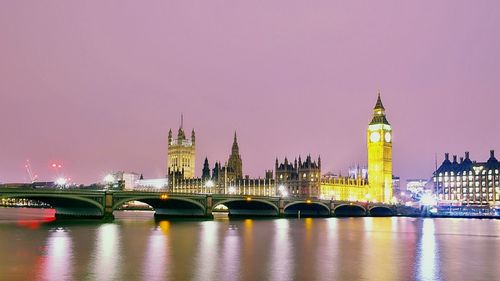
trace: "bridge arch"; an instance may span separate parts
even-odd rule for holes
[[[227,207],[229,211],[229,216],[279,216],[279,209],[277,205],[272,202],[263,199],[253,198],[250,199],[246,198],[231,198],[215,202],[212,207],[212,212],[218,205],[223,205]]]
[[[300,214],[304,216],[330,216],[331,211],[328,205],[324,203],[320,202],[316,202],[312,201],[313,202],[303,201],[296,201],[288,203],[284,207],[284,216],[298,216],[298,212],[300,211]]]
[[[67,194],[35,193],[31,194],[27,193],[22,194],[22,193],[17,194],[13,193],[14,194],[3,194],[2,197],[7,198],[16,198],[36,200],[47,204],[56,210],[56,216],[65,216],[88,217],[101,217],[104,213],[104,207],[102,203],[87,197],[76,195]]]
[[[366,216],[367,211],[363,206],[350,203],[352,204],[342,204],[334,207],[334,215],[337,216]]]
[[[138,201],[147,204],[152,207],[155,211],[155,216],[206,216],[206,210],[205,206],[201,203],[195,200],[188,198],[181,198],[173,196],[170,196],[162,200],[158,195],[154,196],[150,195],[146,195],[144,196],[133,196],[121,198],[113,203],[112,209],[115,210],[122,205],[127,202],[134,201]]]
[[[368,214],[372,216],[392,216],[394,215],[394,211],[389,207],[385,206],[374,206],[370,208],[369,207]]]

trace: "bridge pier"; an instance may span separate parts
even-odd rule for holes
[[[285,206],[283,198],[280,198],[278,202],[279,210],[279,217],[283,217],[285,216],[285,212],[284,207]]]
[[[114,220],[113,209],[113,193],[108,191],[105,192],[103,203],[104,201],[103,219],[106,220]]]
[[[213,217],[212,213],[213,205],[213,199],[211,195],[207,195],[206,198],[205,210],[205,214],[207,218],[211,218]]]

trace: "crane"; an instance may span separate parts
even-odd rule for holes
[[[38,175],[37,174],[33,174],[31,166],[29,159],[27,160],[26,161],[25,167],[27,172],[29,176],[29,178],[32,183],[35,182],[38,177]]]

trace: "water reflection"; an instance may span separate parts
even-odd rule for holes
[[[268,280],[292,280],[293,252],[293,245],[290,243],[289,230],[290,219],[279,219],[274,221],[274,227],[275,231],[273,239],[273,243],[271,263],[270,272],[271,270],[271,278]]]
[[[497,280],[500,275],[499,257],[500,220],[464,220],[401,218],[370,218],[282,219],[193,221],[180,220],[163,221],[156,224],[151,220],[138,221],[129,214],[123,214],[124,220],[117,219],[113,224],[81,222],[61,223],[56,221],[36,228],[26,228],[14,219],[10,222],[0,222],[0,280],[234,280],[484,280]]]
[[[50,231],[46,244],[46,257],[44,266],[43,279],[48,280],[71,280],[72,270],[72,256],[73,250],[71,237],[65,229],[59,227]]]
[[[90,270],[94,275],[92,279],[95,280],[119,280],[118,275],[121,269],[121,263],[120,259],[121,255],[120,250],[120,243],[119,226],[116,224],[104,224],[98,227],[96,248],[94,252],[92,264],[94,266]]]
[[[422,233],[418,247],[417,252],[418,250],[417,273],[417,280],[440,280],[438,273],[439,265],[438,261],[439,253],[436,243],[434,219],[424,219],[422,227]]]
[[[238,228],[233,225],[230,225],[225,234],[224,241],[222,249],[222,261],[220,265],[220,268],[222,276],[222,280],[238,280],[238,278],[240,267],[240,235],[238,232]]]
[[[168,231],[164,232],[170,228],[164,226],[170,223],[161,221],[159,227],[152,230],[150,235],[146,249],[143,268],[143,273],[142,275],[144,280],[166,280],[166,274],[165,269],[168,262],[168,250],[166,246],[168,237],[167,235]]]
[[[216,275],[216,264],[218,253],[219,246],[218,235],[218,227],[219,223],[212,221],[202,222],[201,227],[200,240],[198,246],[198,250],[195,265],[196,273],[195,280],[216,280],[215,273]]]

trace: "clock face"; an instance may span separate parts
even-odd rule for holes
[[[380,134],[377,132],[372,132],[370,135],[370,141],[373,142],[378,142],[380,139]]]
[[[391,136],[390,132],[386,132],[385,135],[385,141],[387,142],[391,142]]]

